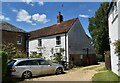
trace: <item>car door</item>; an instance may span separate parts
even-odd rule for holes
[[[41,72],[42,70],[42,74],[50,74],[55,73],[55,69],[50,63],[45,60],[39,60],[40,64],[40,65],[42,69]]]
[[[15,65],[16,71],[16,72],[18,75],[21,74],[21,76],[23,72],[27,70],[25,69],[29,69],[28,62],[26,59],[25,61],[21,61],[19,62]]]
[[[41,72],[42,67],[40,65],[38,60],[29,60],[29,65],[30,69],[32,72],[32,74],[36,76],[37,75],[38,75],[42,74],[42,70]]]

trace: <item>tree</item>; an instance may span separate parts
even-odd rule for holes
[[[99,8],[96,12],[94,17],[89,18],[89,27],[88,27],[90,34],[92,38],[92,43],[93,41],[96,52],[98,55],[102,55],[102,59],[104,60],[104,52],[110,50],[109,41],[108,26],[108,22],[107,13],[109,5],[109,3],[108,2],[104,2],[103,4],[102,2]]]

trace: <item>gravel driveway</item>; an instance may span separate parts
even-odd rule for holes
[[[98,72],[96,70],[100,69],[104,67],[104,63],[100,63],[99,65],[95,65],[84,67],[78,68],[74,68],[70,70],[66,71],[65,70],[65,74],[58,75],[54,75],[40,76],[35,78],[27,79],[25,80],[28,81],[89,81],[93,80],[91,79],[94,75],[94,74]]]

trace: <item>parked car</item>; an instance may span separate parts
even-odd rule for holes
[[[21,60],[19,57],[18,59],[14,59],[9,62],[8,65],[8,69],[11,74],[12,77],[26,78],[24,79],[29,78],[33,76],[36,76],[46,74],[60,74],[64,72],[64,70],[63,66],[59,64],[51,63],[43,59],[39,58],[23,58],[25,59],[21,58]]]

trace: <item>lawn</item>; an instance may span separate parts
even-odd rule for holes
[[[112,81],[116,83],[116,82],[120,80],[120,77],[119,77],[111,71],[110,70],[106,70],[101,72],[100,72],[94,75],[92,79],[94,81],[92,82],[105,81]]]

